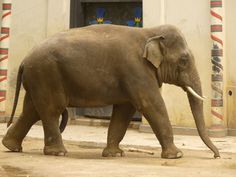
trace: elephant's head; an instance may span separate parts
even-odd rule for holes
[[[201,138],[204,142],[214,153],[214,157],[219,157],[219,153],[217,149],[213,144],[209,138],[205,126],[203,110],[203,99],[201,87],[201,83],[199,77],[195,64],[194,57],[188,46],[186,41],[182,33],[175,27],[168,25],[164,25],[152,30],[156,30],[155,35],[147,40],[146,45],[144,51],[143,57],[153,64],[157,72],[156,76],[160,86],[163,83],[167,83],[176,85],[182,88],[187,94],[192,112],[196,125],[198,131]]]

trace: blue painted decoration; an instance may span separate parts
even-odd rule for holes
[[[129,20],[127,21],[127,25],[133,27],[141,27],[143,26],[142,21],[142,8],[140,7],[136,7],[134,10],[134,18],[133,20]]]
[[[96,11],[96,19],[89,22],[90,25],[97,24],[111,24],[112,22],[108,20],[104,20],[105,13],[105,9],[103,8],[97,8]]]

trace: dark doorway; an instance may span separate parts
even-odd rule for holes
[[[142,0],[71,0],[70,28],[80,27],[89,25],[98,24],[113,24],[129,26],[138,27],[142,27]],[[110,118],[112,110],[112,106],[106,106],[108,107],[94,108],[80,108],[76,109],[76,114],[85,116],[89,117],[104,118]],[[141,114],[137,112],[132,120],[141,121]]]
[[[99,18],[96,18],[99,16],[103,18],[103,22],[105,23],[109,21],[113,24],[122,25],[137,26],[141,27],[142,25],[142,0],[71,0],[71,9],[70,26],[71,28],[84,26],[91,25],[91,22]],[[138,18],[141,18],[141,23],[137,24]]]

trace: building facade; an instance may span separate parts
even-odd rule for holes
[[[48,37],[60,31],[66,30],[73,27],[103,23],[111,23],[137,27],[150,27],[165,24],[172,24],[177,26],[184,34],[196,60],[196,64],[202,82],[203,92],[207,98],[204,104],[204,114],[207,127],[214,133],[222,135],[226,134],[231,135],[236,135],[236,76],[234,72],[236,65],[234,45],[236,38],[235,30],[236,26],[236,13],[233,9],[236,5],[236,0],[197,0],[111,0],[37,0],[37,2],[30,0],[12,0],[12,7],[11,22],[9,56],[7,70],[7,85],[5,113],[0,120],[4,121],[10,115],[12,107],[15,89],[16,76],[19,64],[30,50],[36,45]],[[163,85],[162,92],[171,122],[176,130],[194,132],[195,124],[190,109],[186,95],[181,89],[171,85]],[[221,71],[222,79],[220,83],[216,82],[212,79],[214,73],[213,69],[214,65],[219,66],[214,63],[214,43],[219,38],[222,42],[221,46],[222,51],[220,67]],[[17,116],[21,112],[24,93],[22,89],[19,103],[17,109]],[[150,129],[142,117],[141,129],[145,130]],[[214,91],[215,86],[220,87],[222,91],[215,93]],[[217,94],[220,100],[214,99]],[[214,126],[220,124],[220,128]]]

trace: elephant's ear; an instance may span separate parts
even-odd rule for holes
[[[150,62],[157,68],[158,68],[162,61],[165,53],[165,47],[163,43],[164,37],[162,36],[156,36],[147,40],[144,51],[143,58],[145,58]]]

